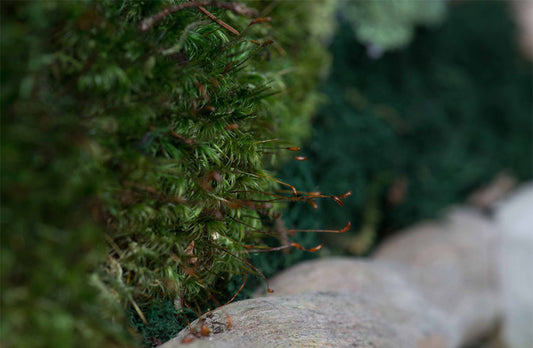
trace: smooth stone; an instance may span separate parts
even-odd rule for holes
[[[531,183],[522,187],[514,194],[499,204],[496,213],[496,220],[501,231],[503,239],[499,269],[502,285],[504,322],[503,335],[509,347],[524,348],[533,348],[533,184]]]
[[[444,313],[448,321],[460,334],[460,343],[466,343],[484,334],[493,327],[497,326],[502,314],[501,291],[498,273],[498,258],[501,241],[501,235],[493,221],[473,209],[454,208],[442,222],[427,222],[416,225],[400,232],[384,242],[374,255],[376,260],[383,260],[408,267],[408,271],[402,274],[405,278],[422,296]]]
[[[161,346],[161,348],[188,347],[348,347],[406,347],[437,348],[452,347],[453,343],[449,341],[450,334],[442,318],[414,294],[408,295],[409,306],[405,306],[406,298],[383,297],[373,296],[369,293],[355,293],[343,291],[315,292],[296,295],[259,298],[236,302],[213,311],[205,319],[205,323],[213,333],[209,337],[196,338],[189,344],[182,344],[183,341],[193,337],[186,328],[177,337]],[[197,320],[191,326],[194,330],[200,331],[201,322]],[[233,325],[227,330],[228,315]]]

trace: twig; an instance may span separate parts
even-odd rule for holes
[[[142,31],[147,31],[163,18],[172,13],[188,8],[200,8],[204,6],[208,6],[226,9],[231,11],[236,14],[249,17],[253,16],[257,16],[258,12],[254,9],[250,8],[238,3],[228,3],[216,1],[196,1],[192,2],[188,2],[178,5],[168,7],[156,14],[143,20],[138,28]]]

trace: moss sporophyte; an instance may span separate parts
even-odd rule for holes
[[[93,2],[2,2],[2,65],[6,64],[2,94],[3,134],[2,199],[10,226],[1,249],[9,274],[1,282],[14,290],[1,297],[8,317],[24,319],[1,325],[28,346],[130,345],[129,333],[121,326],[124,312],[117,304],[132,306],[142,322],[150,324],[150,306],[158,298],[172,298],[185,313],[200,312],[200,302],[213,298],[234,275],[262,274],[248,259],[251,252],[294,248],[315,251],[320,247],[290,240],[299,230],[280,227],[280,212],[285,202],[303,202],[315,206],[318,198],[329,198],[341,203],[346,195],[330,196],[312,192],[298,192],[295,187],[274,178],[275,164],[289,157],[280,150],[292,151],[309,133],[308,121],[316,103],[317,64],[327,66],[327,56],[321,48],[307,46],[298,36],[318,35],[302,24],[296,29],[287,27],[286,35],[277,35],[276,26],[291,23],[276,19],[288,12],[304,17],[314,13],[289,3],[251,2],[247,5],[210,1],[101,1]],[[51,316],[61,318],[63,325],[45,320],[30,308],[38,308],[40,303],[50,303]],[[280,246],[270,247],[266,240],[272,237],[281,239]],[[26,338],[28,327],[42,333]],[[55,277],[53,282],[44,282],[41,273]],[[19,256],[22,249],[33,256],[23,260]],[[35,264],[41,265],[43,272],[32,272]],[[70,293],[68,300],[56,294]],[[299,69],[293,69],[295,59],[299,61]],[[277,191],[283,185],[291,191]]]

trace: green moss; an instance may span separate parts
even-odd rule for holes
[[[289,46],[294,29],[276,44],[276,23],[249,25],[252,19],[218,6],[205,6],[212,14],[243,34],[236,36],[195,8],[181,9],[152,22],[146,20],[166,7],[188,3],[183,1],[123,2],[103,1],[95,2],[2,2],[2,13],[2,140],[2,247],[2,305],[4,312],[1,335],[8,345],[80,346],[129,345],[133,342],[124,325],[124,307],[131,306],[142,318],[133,316],[134,325],[155,343],[159,335],[137,324],[145,318],[152,323],[162,310],[166,318],[220,294],[233,276],[258,272],[247,260],[247,245],[265,246],[265,235],[270,235],[273,221],[280,207],[268,202],[278,184],[269,170],[276,161],[280,147],[295,145],[307,134],[309,114],[318,101],[311,92],[318,80],[312,59],[290,72],[300,56],[289,57],[299,46]],[[328,60],[320,45],[312,54],[321,62]],[[170,300],[179,308],[167,311]],[[168,305],[152,310],[161,300]],[[282,12],[282,2],[272,15]],[[275,139],[286,136],[287,144]],[[266,7],[269,3],[249,3]]]

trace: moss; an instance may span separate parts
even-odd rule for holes
[[[291,73],[298,59],[298,45],[288,47],[296,30],[292,29],[278,43],[275,21],[250,25],[252,9],[239,10],[214,2],[206,5],[206,9],[220,20],[212,21],[198,7],[184,8],[151,20],[153,16],[169,6],[191,6],[186,1],[121,2],[103,1],[95,2],[2,2],[2,102],[2,222],[5,232],[2,238],[2,304],[3,310],[2,335],[7,345],[32,346],[109,346],[134,344],[124,324],[124,308],[130,306],[137,315],[132,321],[151,321],[163,311],[166,318],[202,303],[223,289],[232,276],[259,272],[248,260],[248,246],[265,247],[265,235],[276,234],[271,229],[280,206],[269,202],[278,184],[270,170],[277,161],[280,148],[297,144],[307,134],[309,114],[318,100],[311,91],[318,80],[312,59]],[[320,64],[328,59],[320,45],[311,52]],[[283,13],[283,2],[271,14]],[[178,308],[173,311],[168,309],[169,300]],[[289,143],[273,140],[284,136]],[[250,6],[270,6],[251,2]]]

